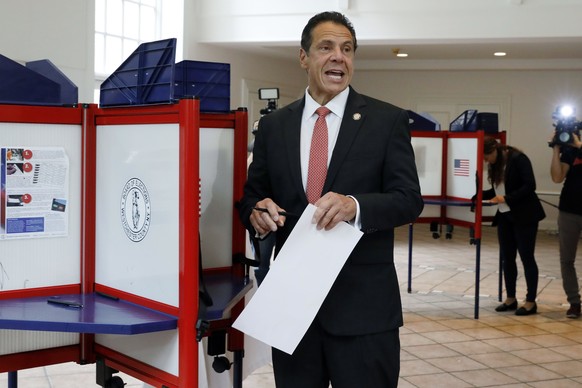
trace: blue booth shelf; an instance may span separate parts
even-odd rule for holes
[[[58,295],[50,297],[35,297],[0,300],[0,329],[51,331],[85,333],[116,334],[123,334],[128,335],[176,329],[178,318],[122,300],[116,300],[96,294],[90,294],[78,294]],[[56,304],[47,302],[51,297],[71,304]],[[79,307],[75,307],[78,303]]]
[[[231,309],[253,288],[253,282],[246,277],[237,277],[227,271],[210,271],[204,273],[204,280],[208,293],[213,301],[213,305],[208,307],[204,318],[210,321],[231,318]]]
[[[7,299],[0,301],[0,329],[48,331],[129,335],[177,329],[177,318],[133,303],[105,296],[98,293],[89,293]],[[223,271],[211,272],[204,274],[207,289],[213,300],[213,305],[208,307],[204,318],[210,321],[230,318],[231,309],[239,302],[252,287],[253,283],[247,278],[234,277],[230,272]],[[54,299],[63,303],[48,303]]]

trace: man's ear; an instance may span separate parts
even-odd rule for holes
[[[300,48],[299,56],[300,62],[300,64],[303,69],[307,69],[308,66],[307,65],[308,55],[303,48]]]

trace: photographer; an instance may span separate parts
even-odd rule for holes
[[[582,229],[582,144],[579,133],[571,132],[571,142],[564,144],[555,141],[557,133],[551,142],[553,152],[550,171],[553,182],[558,183],[564,182],[559,199],[558,227],[560,250],[560,260],[563,285],[570,306],[566,314],[568,318],[579,318],[581,313],[581,300],[575,264],[577,249]]]
[[[270,234],[252,244],[255,251],[255,255],[259,262],[259,266],[254,270],[256,282],[259,287],[270,269],[270,264],[275,244],[275,233],[270,233]],[[260,110],[261,118],[277,110],[277,102],[279,98],[279,88],[260,88],[258,92],[260,100],[267,100],[267,106],[263,109]],[[247,167],[252,161],[253,156],[254,140],[249,147],[250,154],[247,161]],[[252,133],[256,136],[258,129],[260,119],[254,122]]]

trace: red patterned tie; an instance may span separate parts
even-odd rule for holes
[[[308,170],[307,187],[306,192],[309,203],[314,204],[321,196],[327,172],[328,148],[328,129],[325,117],[332,111],[325,107],[321,107],[316,110],[318,117],[314,127],[311,144]]]

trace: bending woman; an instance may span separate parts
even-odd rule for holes
[[[535,178],[530,160],[523,152],[511,146],[500,144],[493,138],[486,137],[484,143],[484,159],[488,164],[488,180],[493,188],[483,193],[483,199],[498,204],[498,209],[494,217],[493,226],[497,225],[500,259],[502,260],[507,297],[504,302],[495,309],[499,312],[516,310],[515,315],[528,315],[537,313],[536,299],[538,283],[538,269],[534,254],[539,221],[545,218],[545,212],[535,192],[536,186]],[[516,262],[518,251],[523,264],[527,289],[525,303],[518,310],[518,304],[516,296],[516,285],[518,272]]]

